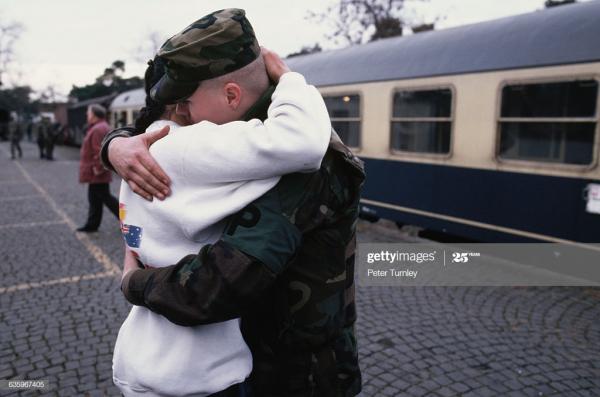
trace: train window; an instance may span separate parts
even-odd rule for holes
[[[438,89],[434,90],[412,90],[396,92],[393,99],[393,111],[391,123],[391,148],[398,151],[407,152],[442,154],[448,154],[450,150],[450,141],[452,125],[452,91],[448,89]]]
[[[118,121],[118,127],[122,127],[127,125],[127,111],[122,111],[120,117]]]
[[[360,113],[360,99],[359,95],[343,95],[339,96],[324,96],[324,100],[330,116],[333,128],[338,134],[343,142],[350,147],[358,148],[360,145],[361,120]]]
[[[578,165],[588,165],[593,162],[594,140],[597,118],[596,112],[598,93],[598,82],[594,80],[507,85],[503,89],[499,123],[500,137],[498,154],[500,158]]]

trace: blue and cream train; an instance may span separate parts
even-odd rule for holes
[[[585,243],[600,242],[599,92],[600,72],[600,1],[591,1],[460,27],[382,40],[359,46],[291,58],[288,63],[319,88],[327,103],[334,126],[342,138],[365,162],[367,174],[362,203],[364,210],[383,218],[488,242],[536,241]]]

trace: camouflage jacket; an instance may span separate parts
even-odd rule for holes
[[[16,142],[20,141],[22,138],[23,132],[23,128],[21,124],[17,122],[13,121],[9,123],[8,127],[9,135],[9,139]]]
[[[365,176],[362,164],[333,132],[329,148],[318,171],[311,173],[297,173],[284,176],[274,188],[230,218],[221,239],[215,244],[204,246],[197,255],[189,255],[171,267],[139,270],[128,273],[123,281],[122,290],[132,304],[144,306],[179,325],[192,326],[242,317],[242,332],[252,352],[254,364],[250,382],[257,396],[299,396],[354,396],[361,390],[361,381],[354,327],[356,316],[354,300],[354,256],[356,241],[355,233],[361,187]]]
[[[49,128],[47,123],[41,122],[37,124],[36,133],[37,131],[37,140],[38,142],[42,142],[46,139],[47,139],[48,134],[48,130]]]

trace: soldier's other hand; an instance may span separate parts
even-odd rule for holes
[[[269,76],[274,83],[278,83],[281,76],[285,73],[290,71],[289,67],[285,63],[276,53],[264,47],[261,47],[261,54],[264,60],[266,69]]]
[[[170,179],[150,154],[149,148],[153,143],[167,135],[169,131],[169,126],[166,126],[159,130],[142,134],[128,138],[121,137],[115,138],[110,142],[108,150],[108,157],[111,164],[115,170],[128,184],[135,193],[150,201],[155,197],[162,200],[170,194]]]

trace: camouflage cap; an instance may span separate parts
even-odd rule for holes
[[[245,10],[232,8],[216,11],[203,17],[166,41],[160,49],[157,55],[166,62],[166,73],[150,90],[150,97],[160,103],[170,104],[189,97],[196,89],[201,81],[217,77],[237,70],[249,64],[260,56],[260,48],[251,25],[245,16]]]

